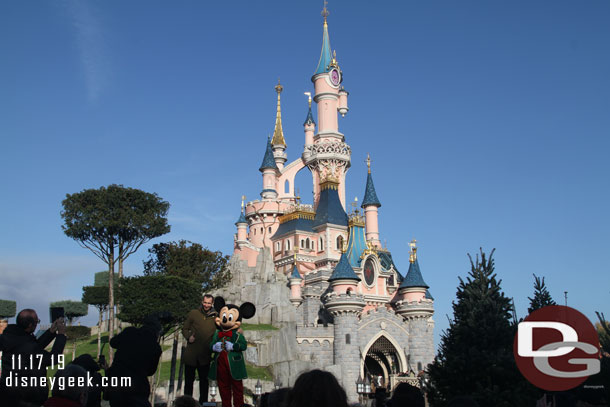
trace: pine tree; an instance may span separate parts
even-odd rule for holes
[[[534,311],[543,307],[552,305],[556,305],[555,301],[552,298],[545,284],[544,277],[540,278],[534,274],[534,294],[533,298],[529,297],[528,298],[530,301],[530,306],[528,309],[528,313],[530,314]]]
[[[456,295],[458,300],[453,302],[454,315],[449,327],[442,335],[439,352],[428,371],[431,385],[429,389],[428,398],[432,406],[437,407],[446,406],[451,399],[459,395],[470,395],[482,406],[506,407],[532,405],[535,399],[532,393],[532,388],[520,374],[515,364],[512,350],[516,327],[511,322],[511,300],[501,291],[501,281],[495,278],[493,256],[494,248],[488,258],[482,250],[474,261],[470,255],[471,270],[465,282],[461,277]]]

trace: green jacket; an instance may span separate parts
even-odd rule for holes
[[[194,309],[189,312],[182,328],[182,333],[187,341],[187,343],[183,358],[184,363],[189,366],[208,365],[211,359],[210,354],[210,341],[216,330],[215,319],[217,315],[213,307],[208,315],[204,314],[202,309]],[[195,335],[195,341],[192,343],[188,343],[188,339],[191,335]]]
[[[245,337],[236,331],[234,331],[231,338],[223,338],[224,341],[230,341],[234,344],[233,351],[227,352],[228,359],[232,378],[236,380],[246,379],[247,375],[245,361],[242,351],[246,350],[247,344]],[[211,380],[216,380],[217,374],[217,359],[220,354],[212,351],[212,361],[210,365],[208,378]],[[210,351],[213,345],[219,341],[218,336],[219,331],[217,330],[212,338],[210,345]]]

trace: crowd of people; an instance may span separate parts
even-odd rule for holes
[[[100,407],[103,399],[108,401],[111,407],[151,407],[149,400],[151,390],[148,377],[155,373],[162,351],[159,341],[162,330],[158,317],[152,316],[145,319],[140,327],[127,327],[110,340],[110,346],[116,350],[111,367],[87,354],[81,355],[68,364],[63,365],[63,353],[66,342],[66,327],[63,317],[54,321],[49,329],[37,337],[34,333],[40,321],[36,312],[31,309],[24,309],[17,315],[15,324],[8,325],[0,335],[0,350],[2,354],[2,369],[0,373],[0,404],[9,407]],[[214,334],[218,315],[214,307],[214,298],[206,293],[199,308],[191,311],[187,316],[182,330],[186,343],[183,359],[185,366],[184,394],[174,400],[168,407],[198,407],[208,402],[208,377],[214,346],[211,342]],[[346,393],[333,374],[322,370],[311,370],[300,375],[292,388],[282,388],[262,395],[255,402],[260,407],[350,407]],[[425,403],[422,391],[406,383],[401,383],[394,389],[390,398],[378,397],[369,403],[377,407],[423,407]],[[449,407],[477,407],[476,403],[467,396],[451,401]],[[230,394],[222,400],[223,407],[243,407],[241,398],[232,400]],[[199,380],[199,401],[192,398],[196,375]],[[59,368],[53,378],[47,378],[47,368]],[[103,386],[103,379],[110,383],[128,383],[124,385]],[[54,346],[46,350],[52,341]],[[111,378],[122,379],[113,382]]]

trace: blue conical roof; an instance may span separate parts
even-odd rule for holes
[[[364,198],[361,205],[362,209],[366,206],[373,205],[378,207],[382,206],[377,196],[373,182],[371,173],[369,172],[367,177],[367,181],[366,185]]]
[[[311,106],[309,106],[309,108],[307,116],[305,121],[303,125],[316,124],[313,117]]]
[[[331,224],[343,226],[348,226],[348,217],[342,205],[338,193],[338,191],[333,185],[324,189],[320,192],[320,196],[316,210],[314,221],[312,226],[315,227],[326,224]]]
[[[323,41],[320,59],[316,70],[314,74],[315,75],[329,71],[328,67],[332,61],[332,57],[330,44],[327,24],[325,19],[323,30]]]
[[[243,212],[240,212],[240,215],[236,223],[235,223],[236,225],[241,224],[247,224],[247,221]]]
[[[420,287],[428,289],[430,287],[424,282],[419,266],[417,259],[416,259],[412,262],[411,262],[407,273],[399,288]]]
[[[302,279],[302,278],[298,270],[296,263],[295,263],[291,274],[290,277],[290,279]]]
[[[353,270],[345,253],[342,253],[341,257],[333,272],[330,277],[328,281],[331,282],[337,280],[347,279],[351,280],[360,281],[361,279],[357,276]]]
[[[278,169],[275,161],[272,148],[270,139],[268,137],[267,144],[265,154],[261,165],[259,169],[262,173],[265,169],[272,169],[276,170]]]
[[[430,293],[428,289],[426,289],[425,296],[424,298],[427,299],[434,301],[434,299]]]

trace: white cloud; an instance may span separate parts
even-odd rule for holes
[[[99,14],[90,1],[70,0],[66,2],[66,7],[69,13],[76,32],[76,39],[80,54],[81,61],[84,71],[87,89],[88,97],[91,102],[96,102],[109,81],[110,69],[105,43],[103,27],[100,22],[100,18]]]

